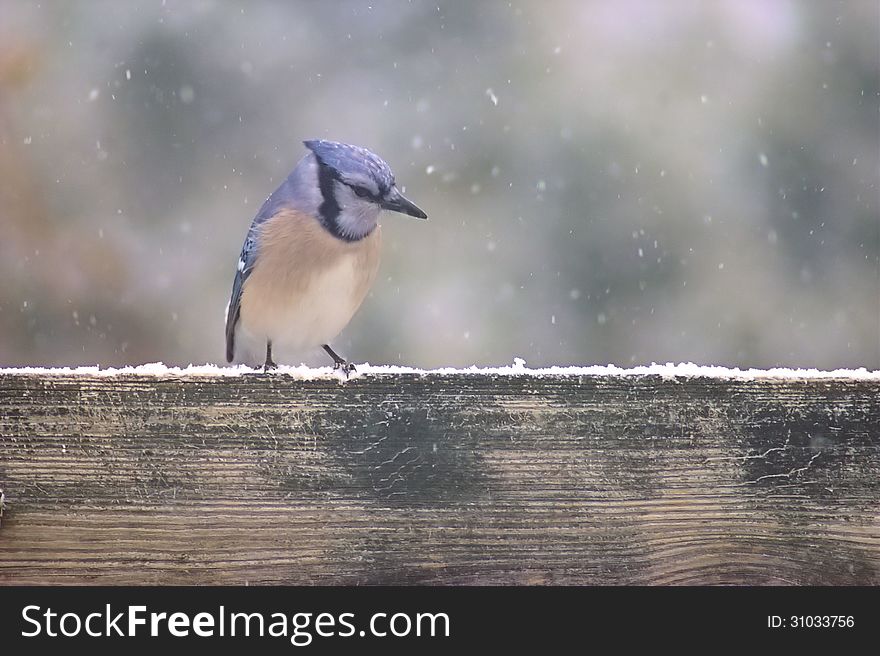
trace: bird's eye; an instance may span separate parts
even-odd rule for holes
[[[355,194],[359,197],[369,197],[373,194],[367,188],[359,186],[353,186],[353,190]]]

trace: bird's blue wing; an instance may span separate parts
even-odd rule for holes
[[[285,207],[290,207],[290,199],[293,193],[291,183],[292,173],[264,202],[254,219],[251,225],[242,249],[238,263],[226,319],[226,355],[228,363],[234,359],[235,333],[236,327],[240,314],[240,303],[243,286],[253,268],[257,258],[259,233],[263,224]]]

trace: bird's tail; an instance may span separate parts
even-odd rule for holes
[[[234,360],[235,341],[235,326],[238,316],[232,317],[231,322],[229,314],[231,302],[227,304],[225,313],[226,339],[226,359],[229,364]],[[238,313],[238,308],[236,308],[236,316]]]

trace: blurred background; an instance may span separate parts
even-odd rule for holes
[[[745,367],[880,367],[880,14],[877,1],[799,2],[782,0],[559,2],[239,2],[223,1],[81,2],[2,0],[0,12],[0,365],[49,365],[223,362],[223,318],[242,241],[255,211],[303,155],[302,139],[320,137],[366,145],[389,162],[408,195],[431,215],[428,223],[390,214],[383,218],[384,261],[371,296],[333,347],[354,360],[426,367],[507,364],[522,356],[529,366],[682,361]],[[276,355],[279,362],[328,364],[321,353]]]

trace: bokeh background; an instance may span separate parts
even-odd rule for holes
[[[369,146],[390,162],[408,195],[430,214],[428,223],[388,214],[383,220],[386,253],[375,289],[334,347],[354,360],[430,367],[510,363],[516,355],[536,365],[688,361],[746,367],[788,366],[880,368],[880,94],[880,14],[877,1],[801,2],[779,0],[562,2],[364,1],[343,2],[107,1],[80,2],[1,0],[0,22],[0,365],[54,365],[223,362],[223,317],[241,243],[256,209],[303,155],[302,139],[322,137]],[[320,354],[277,354],[289,362],[327,363]]]

